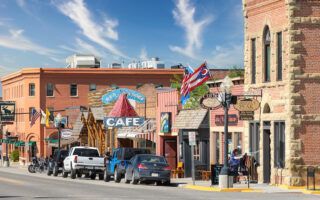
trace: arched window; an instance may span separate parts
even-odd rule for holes
[[[271,37],[269,27],[265,27],[263,36],[264,48],[264,80],[265,82],[269,82],[270,80],[271,56],[271,51],[270,47],[271,41]]]

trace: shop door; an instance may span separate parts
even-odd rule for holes
[[[263,171],[264,183],[270,183],[271,169],[270,159],[271,161],[270,153],[271,155],[270,148],[270,141],[271,143],[270,134],[270,122],[264,122],[263,133]]]
[[[175,169],[177,164],[177,140],[175,139],[167,139],[165,140],[164,141],[164,155],[168,163],[172,169]]]

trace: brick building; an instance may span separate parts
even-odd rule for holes
[[[27,147],[19,147],[21,157],[28,158],[35,155],[42,156],[50,155],[53,152],[44,139],[48,138],[54,134],[58,134],[52,123],[50,128],[40,125],[40,119],[30,128],[30,118],[28,113],[31,108],[39,109],[60,110],[63,117],[67,114],[63,110],[68,107],[81,106],[87,107],[89,105],[88,98],[88,92],[98,90],[110,87],[122,87],[131,89],[135,89],[139,85],[150,83],[157,85],[169,86],[174,74],[182,74],[184,70],[158,69],[105,69],[101,68],[97,69],[83,68],[66,69],[66,68],[26,68],[14,73],[2,77],[3,97],[4,101],[16,101],[16,113],[26,113],[24,114],[17,114],[13,125],[7,125],[6,127],[12,136],[17,136],[20,141],[33,142],[35,151]],[[10,145],[10,150],[15,149],[14,145]]]
[[[319,48],[320,44],[320,1],[316,0],[243,0],[245,39],[244,51],[245,55],[244,63],[245,69],[245,93],[261,93],[261,109],[255,112],[255,120],[245,124],[245,149],[249,151],[256,156],[260,164],[258,170],[259,182],[293,185],[306,185],[306,166],[315,166],[320,164],[320,147],[319,143],[320,117],[319,97],[320,93],[320,69],[318,65],[320,60]]]

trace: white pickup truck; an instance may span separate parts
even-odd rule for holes
[[[63,164],[63,176],[65,179],[68,175],[68,173],[70,173],[70,177],[75,180],[76,176],[81,177],[83,173],[84,174],[92,179],[95,179],[97,174],[99,175],[99,180],[103,180],[104,176],[104,158],[100,156],[99,152],[97,148],[89,147],[72,147],[69,152],[69,156],[64,159]]]

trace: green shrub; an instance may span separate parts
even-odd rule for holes
[[[19,161],[19,151],[18,150],[14,150],[11,154],[10,156],[11,160],[15,162],[18,161]]]

